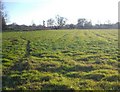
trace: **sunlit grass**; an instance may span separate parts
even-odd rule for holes
[[[39,31],[17,32],[3,32],[3,45],[2,43],[3,49],[2,48],[3,60],[2,59],[3,66],[3,89],[10,90],[17,89],[21,89],[25,90],[30,89],[36,90],[34,89],[43,90],[56,90],[60,89],[71,90],[96,90],[94,89],[103,90],[119,90],[120,86],[118,83],[118,81],[120,77],[118,74],[118,39],[118,31],[116,30],[100,30],[96,29],[98,30],[57,30]],[[30,41],[29,48],[30,55],[26,56],[27,50],[27,44],[28,40]]]

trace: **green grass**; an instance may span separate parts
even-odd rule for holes
[[[2,39],[3,37],[2,51],[3,57],[2,62],[3,66],[3,90],[37,90],[61,90],[59,89],[68,90],[120,90],[120,85],[118,82],[120,78],[118,74],[118,65],[120,65],[118,61],[118,31],[116,30],[100,30],[96,29],[98,30],[56,30],[40,31],[18,32],[3,32]],[[30,41],[30,43],[27,42]]]

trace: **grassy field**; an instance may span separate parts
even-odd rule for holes
[[[2,46],[3,46],[2,50],[3,60],[2,59],[3,67],[3,90],[37,90],[61,90],[59,89],[66,90],[120,90],[120,85],[118,82],[120,79],[120,75],[118,75],[118,66],[120,66],[120,62],[118,62],[118,30],[100,30],[96,29],[98,30],[56,30],[40,31],[18,32],[3,32],[3,42]]]

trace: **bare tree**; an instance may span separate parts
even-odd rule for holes
[[[7,14],[5,13],[5,9],[4,4],[1,0],[0,3],[0,22],[1,28],[2,30],[6,29]]]
[[[77,27],[79,28],[83,28],[85,23],[86,23],[86,19],[85,18],[81,18],[79,19],[78,20]]]
[[[54,18],[56,18],[56,25],[59,27],[63,27],[66,23],[66,21],[67,19],[58,15]]]
[[[43,19],[43,27],[45,27],[45,21]]]
[[[52,27],[54,24],[54,19],[51,18],[47,20],[47,25],[48,27]]]
[[[92,28],[92,22],[91,21],[87,21],[86,19],[84,26],[84,28]]]

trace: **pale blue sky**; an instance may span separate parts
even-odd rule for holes
[[[37,24],[42,24],[42,21],[45,20],[45,21],[50,18],[55,18],[55,17],[58,13],[59,15],[67,18],[68,19],[67,23],[69,24],[72,23],[76,24],[78,18],[85,18],[89,20],[92,20],[93,24],[98,23],[104,23],[108,20],[109,20],[113,23],[117,22],[118,20],[118,1],[120,0],[2,0],[5,2],[5,6],[8,13],[9,18],[9,22],[7,23],[12,23],[14,22],[18,24],[24,24],[31,25],[32,21]]]

